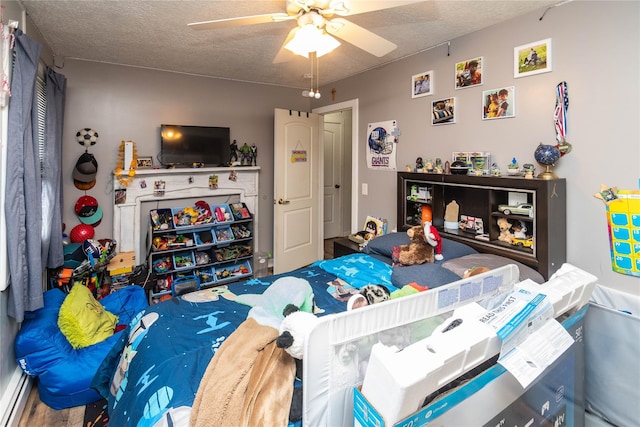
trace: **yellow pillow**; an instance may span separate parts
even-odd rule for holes
[[[75,284],[65,298],[59,312],[58,319],[58,326],[73,348],[77,349],[89,346],[102,341],[112,335],[118,320],[118,317],[107,311],[93,296],[90,290],[86,286],[79,284]]]

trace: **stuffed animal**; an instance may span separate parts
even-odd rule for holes
[[[347,303],[347,310],[349,311],[358,308],[381,302],[389,300],[391,295],[390,291],[386,286],[377,284],[367,284],[361,288],[359,292],[350,297]]]
[[[276,341],[277,347],[282,348],[291,356],[293,357],[296,363],[296,376],[302,380],[302,361],[305,342],[309,333],[318,322],[318,318],[311,313],[302,311],[293,304],[288,304],[283,311],[284,318],[281,323],[279,330],[280,334]],[[290,421],[295,422],[302,419],[303,402],[302,387],[294,387],[289,417]]]
[[[512,243],[514,236],[510,230],[512,225],[506,218],[498,218],[497,223],[500,233],[497,240],[508,243]]]
[[[523,221],[519,221],[519,224],[515,225],[513,225],[513,233],[515,238],[526,239],[527,237],[526,233],[528,230],[525,223]]]
[[[463,274],[463,278],[466,278],[474,276],[485,272],[490,271],[490,269],[486,267],[474,267],[467,269]]]
[[[437,230],[430,221],[425,221],[423,224],[424,228],[424,232],[427,242],[433,247],[435,251],[435,260],[443,260],[442,249],[442,240]]]
[[[411,238],[411,243],[399,246],[398,262],[403,265],[409,265],[422,264],[426,262],[433,263],[435,260],[435,255],[434,247],[429,244],[425,235],[425,228],[421,225],[410,227],[407,231],[407,235]]]

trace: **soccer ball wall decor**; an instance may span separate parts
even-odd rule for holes
[[[96,144],[98,140],[99,136],[95,130],[88,128],[83,128],[76,133],[76,140],[80,145],[87,146],[91,146]]]

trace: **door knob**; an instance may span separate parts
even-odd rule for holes
[[[334,186],[337,190],[338,188],[339,190],[340,186],[339,184],[335,184]]]
[[[278,204],[285,205],[291,203],[287,200],[283,200],[281,197],[278,201]]]

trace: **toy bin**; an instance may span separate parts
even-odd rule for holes
[[[197,266],[209,264],[213,262],[214,262],[214,258],[212,256],[211,251],[212,250],[209,249],[205,250],[196,250],[194,253],[195,263]]]
[[[235,220],[240,220],[249,219],[251,218],[251,214],[246,205],[247,204],[240,202],[242,203],[232,203],[229,205],[232,213]]]
[[[166,292],[170,291],[172,287],[173,278],[171,275],[168,275],[157,278],[154,285],[153,292],[157,294],[162,292]]]
[[[211,229],[207,229],[195,233],[195,242],[197,246],[211,245],[216,243],[215,234]]]
[[[229,242],[234,240],[234,236],[230,226],[218,226],[213,229],[216,241],[219,243],[221,243],[229,241]]]
[[[173,258],[170,256],[165,256],[153,260],[152,266],[154,271],[157,273],[165,273],[173,269]]]
[[[217,204],[215,205],[211,205],[211,211],[216,223],[226,223],[233,222],[234,218],[230,208],[228,204]]]
[[[247,239],[251,237],[252,233],[251,234],[251,230],[247,225],[243,224],[236,224],[231,226],[231,229],[235,240],[243,239]]]
[[[233,244],[223,247],[219,247],[214,250],[214,256],[215,262],[223,262],[228,261],[235,260],[248,257],[252,255],[253,249],[250,245],[238,244]]]
[[[160,251],[173,250],[191,247],[194,246],[194,237],[193,233],[180,233],[178,234],[173,234],[157,235],[153,238],[152,243],[152,247],[153,251]]]
[[[195,271],[195,275],[199,279],[201,287],[204,286],[210,285],[214,283],[216,278],[215,274],[212,268],[202,268]]]
[[[192,207],[183,207],[181,208],[173,208],[171,209],[173,217],[173,224],[176,229],[187,227],[195,225],[197,218],[198,212]]]
[[[226,281],[232,279],[237,279],[243,277],[250,276],[252,273],[251,267],[249,262],[245,260],[239,263],[222,267],[216,268],[215,270],[216,282]]]
[[[195,266],[195,259],[193,251],[181,251],[173,254],[173,261],[174,269],[178,270],[183,269],[191,268]]]
[[[172,210],[167,208],[163,208],[161,209],[156,209],[150,210],[150,220],[152,227],[153,231],[156,231],[173,229],[173,217]]]

